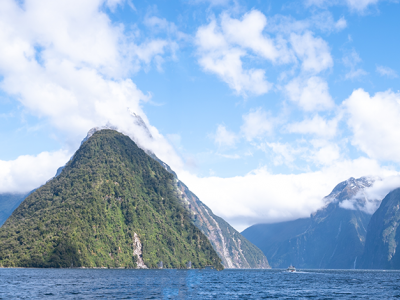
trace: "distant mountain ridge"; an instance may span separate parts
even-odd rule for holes
[[[0,228],[4,223],[6,221],[8,217],[9,218],[12,213],[20,204],[26,197],[29,193],[14,194],[12,193],[3,193],[1,194],[0,195]]]
[[[325,199],[326,205],[308,218],[272,224],[256,224],[241,232],[250,241],[261,249],[268,258],[272,267],[285,268],[291,263],[300,268],[317,268],[348,269],[357,267],[357,262],[361,257],[364,247],[368,224],[371,216],[361,209],[366,199],[353,197],[362,194],[363,190],[373,184],[374,179],[369,177],[362,177],[358,179],[351,178],[338,184]],[[355,209],[346,209],[341,206],[348,204],[347,200],[357,203]]]

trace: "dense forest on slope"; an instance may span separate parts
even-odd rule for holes
[[[136,267],[139,257],[134,255],[135,245],[134,240],[135,234],[141,240],[143,263],[150,268],[156,268],[159,260],[163,261],[164,267],[175,268],[184,268],[189,260],[196,269],[212,263],[218,270],[222,268],[220,259],[205,236],[191,223],[189,213],[180,203],[174,183],[174,177],[136,145],[129,137],[111,130],[103,130],[96,133],[84,143],[58,176],[39,188],[27,197],[0,229],[0,266],[35,267]]]

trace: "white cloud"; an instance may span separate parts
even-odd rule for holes
[[[358,67],[358,64],[362,62],[362,61],[358,53],[353,49],[350,53],[342,58],[343,63],[346,67],[350,69],[345,75],[345,79],[354,79],[368,74],[366,71],[361,68]]]
[[[251,225],[259,223],[270,223],[299,218],[308,216],[324,205],[323,197],[329,194],[338,183],[349,178],[372,174],[384,177],[395,174],[395,172],[381,168],[376,161],[365,158],[359,158],[355,160],[343,160],[324,168],[319,171],[296,174],[273,174],[264,168],[257,169],[245,175],[228,178],[213,177],[200,178],[188,173],[178,173],[180,179],[208,206],[212,209],[214,213],[222,217],[240,231]]]
[[[259,149],[265,152],[270,157],[272,157],[272,161],[276,166],[285,165],[291,169],[304,171],[309,170],[311,166],[320,168],[322,166],[327,167],[342,159],[341,148],[333,142],[330,142],[324,139],[316,139],[308,140],[300,139],[289,143],[271,142],[259,144]]]
[[[345,79],[354,79],[363,76],[368,75],[368,72],[360,68],[359,69],[351,70],[345,75]]]
[[[392,69],[388,67],[378,65],[376,69],[377,72],[382,76],[386,76],[390,78],[397,78],[398,76],[397,72]]]
[[[366,10],[370,5],[376,4],[380,1],[378,0],[346,0],[346,2],[350,9],[360,12],[362,12]]]
[[[241,158],[240,155],[236,154],[217,154],[225,158],[232,159],[239,159]]]
[[[337,5],[345,5],[352,11],[359,12],[357,13],[362,13],[366,11],[368,7],[372,5],[376,4],[381,0],[307,0],[305,1],[306,5],[315,5],[321,7]]]
[[[164,50],[168,43],[167,41],[160,39],[154,39],[156,40],[147,41],[140,45],[132,45],[131,48],[135,53],[140,60],[147,64],[149,64],[153,58],[157,57],[157,55],[161,55],[164,54]]]
[[[354,91],[350,97],[342,103],[348,114],[348,124],[353,133],[352,143],[371,157],[379,160],[400,162],[400,131],[398,130],[400,127],[400,94],[389,91],[377,93],[372,97],[362,89],[359,89]]]
[[[265,134],[269,134],[272,132],[274,124],[274,120],[263,110],[260,108],[242,116],[244,122],[241,128],[241,132],[248,141],[250,141],[258,137],[262,137]]]
[[[328,44],[323,39],[318,37],[314,37],[310,30],[301,35],[294,33],[290,34],[290,41],[296,54],[302,61],[302,70],[310,72],[318,73],[324,70],[333,66],[333,62]]]
[[[320,77],[314,76],[307,79],[297,78],[294,79],[285,86],[285,90],[288,95],[290,100],[294,102],[304,110],[307,111],[312,111],[325,110],[330,109],[334,107],[334,103],[329,93],[328,86],[327,82]]]
[[[209,24],[199,27],[195,40],[198,50],[198,62],[205,71],[216,74],[238,94],[244,96],[249,94],[260,95],[267,93],[272,86],[265,77],[265,68],[253,67],[245,67],[244,62],[248,65],[255,66],[254,61],[268,62],[273,65],[297,63],[300,59],[302,72],[310,74],[317,74],[333,66],[333,60],[330,53],[330,49],[326,41],[319,37],[315,37],[309,28],[314,27],[325,31],[340,30],[347,26],[346,20],[342,18],[335,22],[331,14],[323,13],[315,16],[309,20],[297,21],[289,17],[275,16],[271,17],[269,24],[266,16],[258,10],[251,10],[238,19],[232,17],[225,12],[220,15],[218,19],[212,19]],[[272,32],[274,36],[267,35]]]
[[[260,95],[267,93],[271,89],[271,84],[265,79],[265,71],[260,69],[255,69],[243,70],[241,58],[244,54],[244,52],[238,49],[231,49],[233,50],[201,57],[199,60],[200,65],[207,71],[215,73],[234,90],[238,94],[245,96],[249,93],[251,94]]]
[[[325,166],[329,166],[338,161],[341,157],[340,149],[338,145],[333,143],[328,143],[325,141],[318,141],[316,144],[316,141],[312,141],[316,149],[314,149],[309,157],[309,159],[315,163],[315,164]]]
[[[16,159],[11,161],[0,161],[0,193],[23,193],[28,192],[42,185],[56,174],[57,168],[65,164],[71,156],[71,153],[62,150],[54,152],[42,152],[36,156],[26,155],[20,156]]]
[[[265,30],[269,32],[275,32],[287,35],[293,32],[296,33],[301,33],[310,30],[326,32],[330,33],[340,31],[347,27],[347,21],[343,16],[335,22],[333,15],[328,11],[323,11],[314,14],[310,17],[306,19],[301,20],[297,20],[291,16],[283,15],[277,15],[273,16],[268,19],[268,23]]]
[[[311,119],[306,119],[300,122],[291,123],[287,127],[288,132],[293,133],[307,134],[311,134],[327,138],[332,138],[336,135],[339,118],[335,118],[331,120],[326,120],[317,114]]]
[[[342,30],[347,27],[347,22],[344,17],[341,17],[335,24],[335,29],[339,31]]]
[[[154,16],[150,16],[150,15],[145,17],[144,24],[153,29],[160,32],[167,32],[169,37],[174,37],[178,40],[188,40],[190,37],[186,34],[178,30],[178,27],[172,22],[167,21],[165,18],[161,18]]]
[[[118,5],[122,5],[122,4],[127,1],[125,0],[106,0],[105,2],[108,7],[109,7],[111,11],[115,11],[115,10]]]
[[[381,200],[390,192],[395,189],[400,187],[400,175],[396,173],[396,175],[389,176],[384,178],[380,178],[374,182],[374,183],[371,187],[364,189],[364,193],[368,199],[373,200]],[[357,198],[362,195],[357,195],[353,198]]]
[[[171,39],[147,38],[141,43],[135,43],[137,36],[126,36],[122,25],[113,23],[101,10],[104,0],[81,1],[75,0],[50,1],[25,0],[22,8],[13,0],[0,1],[0,73],[3,78],[0,84],[0,88],[20,102],[28,113],[44,119],[44,122],[66,134],[68,146],[74,150],[90,128],[108,123],[112,124],[131,137],[143,147],[151,150],[163,160],[167,161],[175,169],[182,167],[182,163],[173,148],[157,130],[150,125],[141,108],[141,104],[150,98],[144,95],[126,75],[154,62],[159,66],[168,49],[177,47]],[[141,116],[149,129],[152,137],[135,122],[127,108]],[[57,169],[60,165],[57,160],[52,160],[52,168]],[[36,186],[36,176],[30,173],[33,184],[28,187]],[[41,179],[40,170],[36,169]],[[14,189],[10,184],[10,190]]]
[[[267,19],[264,14],[256,10],[252,10],[244,15],[241,20],[230,18],[230,16],[226,14],[222,14],[221,27],[225,37],[231,44],[235,44],[253,51],[262,57],[271,61],[277,60],[281,55],[273,40],[263,33],[264,30],[267,24]]]
[[[213,136],[214,140],[214,141],[218,146],[223,147],[231,147],[235,145],[238,137],[237,137],[235,133],[228,131],[224,125],[218,125],[216,132]]]
[[[203,67],[205,71],[215,73],[235,91],[239,94],[245,96],[249,93],[251,94],[260,95],[268,92],[272,85],[265,79],[265,71],[260,69],[244,69],[241,58],[246,55],[246,51],[242,48],[231,45],[222,32],[214,19],[208,25],[200,27],[196,34],[196,43],[198,47],[199,56],[199,64]]]
[[[212,6],[224,6],[230,3],[232,1],[230,0],[192,0],[193,3],[208,3]]]
[[[377,210],[381,202],[388,193],[395,189],[400,187],[400,174],[396,174],[384,178],[380,178],[376,177],[374,182],[372,186],[359,191],[357,194],[350,199],[343,202],[339,204],[342,208],[354,210],[359,209],[367,213],[372,214]]]
[[[264,152],[268,153],[266,147],[266,146],[270,148],[272,151],[274,155],[273,157],[273,161],[274,165],[286,165],[290,167],[292,167],[292,165],[298,157],[298,156],[302,155],[305,151],[305,149],[303,148],[295,148],[290,145],[291,144],[286,143],[272,142],[268,142],[270,143],[261,144],[260,147]]]

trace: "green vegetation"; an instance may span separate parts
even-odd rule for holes
[[[190,259],[194,268],[210,265],[222,270],[220,259],[205,236],[191,223],[189,214],[180,203],[174,183],[174,177],[136,145],[129,137],[111,130],[103,130],[96,133],[81,146],[59,176],[50,181],[27,197],[0,229],[0,265],[7,267],[118,267],[132,268],[136,266],[137,257],[133,255],[133,242],[134,232],[138,235],[143,246],[143,262],[150,268],[157,268],[157,262],[161,260],[166,268],[183,268]]]

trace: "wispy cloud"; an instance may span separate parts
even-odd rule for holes
[[[355,12],[360,14],[364,14],[367,10],[370,7],[377,4],[380,0],[306,0],[305,2],[307,6],[315,5],[321,7],[325,7],[337,5],[344,5],[348,7],[350,11]]]
[[[332,98],[329,92],[329,88],[327,82],[319,76],[313,76],[309,78],[303,78],[299,77],[292,80],[284,87],[289,99],[295,103],[305,111],[321,111],[330,109],[334,107],[334,103]]]
[[[266,134],[271,134],[273,130],[274,124],[274,120],[271,115],[270,115],[262,109],[258,108],[257,110],[251,111],[249,113],[242,116],[243,120],[243,124],[241,127],[241,133],[243,134],[247,141],[251,141],[256,138],[262,137]]]
[[[359,65],[362,61],[358,53],[353,49],[352,48],[351,52],[344,56],[342,59],[343,64],[349,69],[347,73],[345,75],[345,79],[355,79],[368,74],[369,73],[359,67]]]
[[[386,76],[390,78],[398,78],[398,76],[397,72],[392,69],[391,68],[379,65],[376,67],[376,71],[382,76]]]
[[[225,126],[220,124],[217,128],[216,133],[211,135],[211,136],[216,144],[220,147],[233,147],[236,143],[238,139],[238,137],[235,133],[228,130]]]

